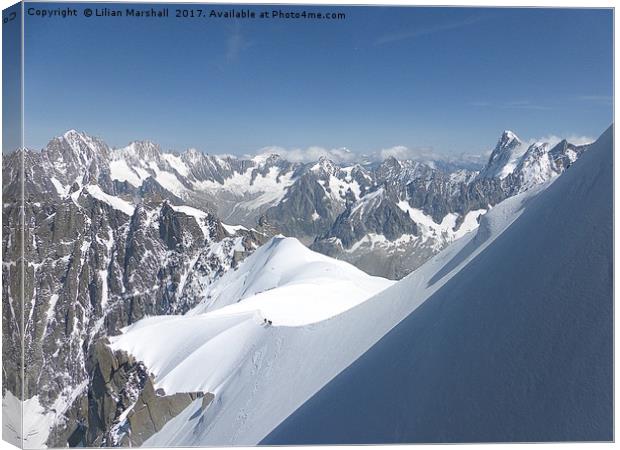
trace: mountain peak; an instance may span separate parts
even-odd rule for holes
[[[502,134],[498,143],[498,147],[505,148],[509,146],[513,147],[514,146],[523,143],[519,138],[513,131],[509,130],[504,130]]]
[[[58,139],[63,139],[69,143],[72,147],[81,142],[87,144],[87,145],[96,140],[94,139],[84,132],[81,132],[74,129],[71,129],[67,131]]]
[[[142,159],[150,160],[159,158],[161,154],[161,150],[158,145],[150,141],[144,140],[140,141],[133,141],[126,147],[121,150],[121,152],[129,156],[136,156]]]
[[[69,129],[71,130],[67,130],[63,135],[64,138],[67,139],[74,137],[82,137],[83,135],[83,134],[74,129]]]
[[[318,160],[318,163],[322,166],[328,167],[331,168],[335,166],[335,164],[333,160],[328,157],[324,155],[321,155]]]
[[[549,143],[540,141],[537,141],[533,143],[528,147],[528,150],[533,149],[544,149],[549,147]]]
[[[323,175],[327,176],[328,175],[334,175],[338,170],[337,166],[331,159],[324,155],[321,155],[318,159],[316,163],[311,167],[311,171],[319,174],[319,176]]]
[[[480,173],[480,178],[491,178],[498,177],[502,179],[510,173],[514,168],[514,161],[519,155],[516,154],[523,143],[514,132],[505,129],[490,156],[486,166]]]
[[[73,161],[79,164],[85,165],[89,165],[91,161],[100,157],[107,157],[109,149],[106,143],[100,139],[92,137],[84,132],[80,132],[74,129],[70,129],[63,134],[51,140],[47,145],[45,150],[53,161]]]
[[[251,160],[258,166],[272,165],[282,159],[279,153],[275,152],[266,152],[255,155]]]
[[[398,171],[402,169],[403,165],[395,156],[391,155],[389,156],[388,156],[381,162],[380,167],[385,169],[386,170]]]

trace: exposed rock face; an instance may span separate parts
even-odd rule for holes
[[[285,197],[281,202],[267,210],[263,220],[267,221],[277,228],[280,233],[290,236],[295,236],[304,242],[312,242],[317,234],[331,225],[343,208],[343,203],[329,197],[316,176],[312,173],[306,173],[300,177],[296,183],[290,187]]]
[[[2,269],[3,273],[2,282],[2,381],[2,393],[4,398],[7,389],[19,397],[22,389],[22,373],[24,366],[21,352],[23,305],[21,300],[24,296],[24,287],[29,287],[23,277],[24,260],[22,256],[22,251],[24,228],[20,215],[21,197],[20,175],[23,157],[23,151],[17,151],[8,155],[3,155],[3,185],[2,248]]]
[[[396,199],[390,197],[385,188],[379,188],[371,194],[365,196],[357,203],[348,205],[347,209],[337,218],[330,231],[339,238],[343,245],[348,248],[369,234],[382,235],[392,241],[397,239],[403,235],[418,235],[418,230],[416,224],[407,213],[398,207]]]
[[[138,446],[142,445],[150,436],[161,430],[168,421],[182,412],[191,403],[198,398],[202,398],[201,408],[206,409],[213,399],[213,394],[200,392],[192,393],[177,393],[170,395],[166,395],[163,393],[157,393],[153,391],[152,383],[149,379],[141,395],[128,416],[129,425],[128,430],[128,434],[123,435],[120,445]]]
[[[580,157],[587,148],[585,145],[577,146],[569,143],[565,140],[563,140],[557,144],[549,152],[549,157],[553,162],[556,170],[560,171],[567,168]]]
[[[85,446],[89,447],[108,446],[139,446],[149,437],[159,430],[172,418],[179,414],[192,402],[198,398],[202,398],[202,409],[206,408],[213,399],[213,394],[200,392],[166,394],[161,390],[154,390],[153,380],[145,366],[124,352],[110,350],[104,338],[92,347],[89,359],[89,371],[92,375],[92,381],[87,397],[74,404],[68,415],[78,418],[85,410],[87,414],[80,420],[68,420],[69,425],[55,429],[49,442],[51,446],[64,446],[68,442],[70,446]]]
[[[314,250],[351,262],[369,273],[395,279],[401,278],[415,269],[453,240],[471,229],[479,215],[506,198],[550,180],[561,173],[586,150],[588,146],[576,146],[563,141],[552,148],[543,142],[526,146],[513,132],[505,131],[500,138],[485,167],[477,174],[464,170],[448,173],[415,161],[399,161],[394,158],[388,158],[369,174],[376,184],[354,204],[342,211],[330,229],[317,237],[311,246]],[[363,207],[382,189],[382,202],[373,201],[373,207]],[[409,220],[402,217],[396,210],[401,209]],[[416,225],[416,232],[409,221]]]
[[[24,399],[37,396],[42,407],[51,413],[61,404],[71,404],[66,411],[55,411],[58,424],[48,439],[58,445],[105,442],[119,406],[126,406],[128,399],[101,396],[110,375],[94,376],[93,370],[107,365],[96,359],[107,355],[97,347],[99,340],[148,315],[183,313],[200,301],[209,285],[231,267],[235,266],[267,237],[256,231],[240,229],[228,231],[213,213],[178,206],[178,196],[153,181],[151,190],[147,181],[137,190],[126,182],[110,179],[111,150],[100,141],[72,132],[63,137],[53,140],[45,151],[14,153],[4,159],[3,214],[3,327],[3,389],[21,398],[21,366],[22,316],[24,321]],[[23,307],[22,314],[20,203],[22,160],[24,165],[24,238]],[[122,362],[117,362],[122,371],[114,367],[116,377],[139,377],[139,369],[129,372]],[[145,158],[159,154],[155,146],[141,145],[140,151]],[[77,391],[82,392],[77,399],[72,398]]]

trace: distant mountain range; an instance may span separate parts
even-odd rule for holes
[[[138,203],[167,200],[171,205],[186,205],[211,213],[226,223],[296,237],[317,251],[351,262],[371,274],[400,279],[448,243],[476,227],[478,217],[501,200],[551,179],[562,172],[584,152],[588,145],[572,145],[564,140],[553,146],[539,142],[527,146],[510,130],[502,134],[486,165],[479,172],[461,168],[443,162],[399,160],[389,156],[385,161],[361,164],[338,164],[324,157],[313,163],[290,162],[274,153],[248,158],[212,156],[191,149],[181,154],[163,152],[156,144],[146,141],[134,142],[125,148],[112,149],[101,140],[74,130],[55,138],[40,152],[26,151],[26,170],[32,173],[27,179],[26,195],[46,192],[60,201],[98,195],[129,214]],[[8,159],[3,170],[10,170],[15,164]]]

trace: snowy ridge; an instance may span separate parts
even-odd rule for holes
[[[166,393],[205,391],[226,397],[240,387],[238,376],[239,368],[251,364],[258,370],[260,347],[273,345],[271,331],[279,328],[298,329],[316,324],[353,307],[372,295],[392,285],[392,281],[368,276],[349,264],[314,253],[294,239],[276,237],[245,260],[236,271],[230,271],[209,290],[209,295],[214,297],[214,301],[206,301],[184,316],[163,316],[144,319],[124,329],[122,335],[110,339],[112,348],[125,350],[139,358],[155,375],[156,388],[164,388]],[[203,361],[218,361],[205,367]],[[268,326],[264,319],[272,321]]]
[[[90,185],[85,188],[91,196],[108,204],[114,208],[124,213],[129,216],[132,216],[135,208],[132,204],[118,197],[107,194],[101,190],[100,186],[94,185]]]
[[[389,286],[393,283],[381,278],[368,276],[350,264],[311,251],[294,238],[275,237],[257,250],[244,261],[237,270],[228,272],[212,286],[208,294],[209,298],[190,311],[187,315],[195,315],[210,312],[220,315],[232,314],[256,310],[273,321],[274,325],[298,326],[324,320],[353,306],[372,294]]]

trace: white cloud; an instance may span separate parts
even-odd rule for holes
[[[393,157],[397,159],[411,159],[412,151],[408,147],[404,146],[394,146],[386,149],[382,149],[378,152],[381,158],[381,159],[385,159],[389,157]]]
[[[542,137],[528,140],[528,141],[524,143],[528,146],[535,143],[540,142],[546,142],[552,147],[554,146],[564,139],[566,139],[570,143],[576,145],[582,145],[592,143],[597,139],[588,136],[570,135],[565,137],[561,137],[556,135],[548,135]]]
[[[391,156],[399,160],[407,159],[424,162],[435,161],[452,162],[469,160],[473,161],[478,159],[479,155],[457,154],[448,154],[435,152],[432,148],[417,148],[407,147],[403,145],[395,145],[397,146],[382,149],[372,154],[374,160],[382,161]]]
[[[255,155],[246,155],[246,157],[261,156],[276,154],[291,162],[310,163],[315,162],[321,157],[325,157],[337,163],[355,163],[365,161],[381,162],[390,157],[400,160],[413,160],[428,163],[435,161],[470,164],[479,164],[485,162],[489,155],[457,154],[443,154],[435,152],[430,148],[413,148],[401,145],[385,148],[368,153],[362,153],[354,152],[346,148],[327,149],[319,146],[311,146],[307,148],[286,148],[278,146],[271,146],[262,148]]]
[[[501,103],[501,107],[507,109],[514,109],[535,110],[548,110],[553,109],[547,106],[531,102],[530,100],[515,100],[513,101],[506,102],[502,104]]]
[[[547,110],[551,110],[552,108],[548,106],[541,104],[525,99],[521,99],[519,100],[514,100],[501,102],[497,102],[493,103],[488,101],[481,100],[477,100],[468,102],[469,106],[483,108],[517,109],[522,110],[538,110],[542,111]]]
[[[286,159],[292,162],[300,162],[305,163],[317,161],[321,157],[326,157],[337,163],[353,162],[360,156],[345,148],[328,149],[317,146],[312,146],[305,149],[297,148],[288,149],[277,146],[271,146],[269,147],[264,147],[257,152],[257,155],[277,154]]]
[[[579,101],[591,102],[597,104],[607,105],[611,105],[613,100],[612,96],[604,95],[583,95],[578,97]]]
[[[320,157],[325,157],[337,163],[354,163],[362,161],[376,161],[380,162],[390,157],[400,160],[411,160],[429,163],[433,161],[465,165],[483,165],[487,160],[491,150],[487,149],[476,154],[472,153],[439,153],[428,147],[409,147],[402,145],[397,145],[378,150],[365,154],[354,152],[346,148],[326,148],[318,146],[312,146],[305,148],[287,148],[279,146],[270,146],[262,148],[252,155],[245,155],[249,158],[253,156],[266,156],[272,154],[277,154],[290,162],[309,163],[316,162]],[[580,145],[592,143],[595,139],[588,136],[570,135],[563,138],[554,134],[541,137],[524,140],[520,151],[525,152],[529,146],[535,143],[546,142],[552,147],[564,139],[575,145]]]

